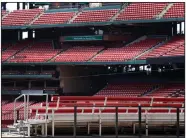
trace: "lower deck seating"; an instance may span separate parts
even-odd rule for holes
[[[14,117],[14,102],[12,102],[2,105],[2,122],[3,122],[1,126],[3,128],[7,128],[7,125],[9,125],[13,123]],[[24,118],[24,109],[22,106],[21,108],[17,110],[16,115],[16,117],[19,117],[16,119],[20,120],[23,120]],[[35,103],[34,105],[34,101],[30,101],[32,102],[29,102],[29,108],[38,107],[42,104],[40,103]],[[25,102],[17,102],[16,104],[16,108],[17,107],[24,103]],[[30,118],[28,119],[32,119],[36,116],[34,115],[33,117],[33,115],[29,113],[28,117]]]
[[[57,56],[54,60],[56,62],[82,62],[87,61],[92,57],[95,55],[105,47],[101,46],[96,46],[88,47],[78,46],[76,47],[70,48],[66,51],[65,51]]]
[[[180,98],[176,98],[172,97],[173,98],[153,97],[132,97],[118,96],[114,97],[96,96],[52,96],[50,101],[46,103],[46,102],[38,103],[33,104],[33,102],[30,102],[29,108],[30,112],[29,115],[29,119],[33,119],[36,117],[36,113],[38,118],[39,119],[44,119],[44,117],[46,113],[46,105],[47,103],[48,108],[47,113],[49,118],[51,116],[52,112],[53,111],[54,111],[54,115],[59,115],[66,118],[71,117],[72,117],[73,120],[74,114],[74,106],[77,106],[77,114],[80,115],[89,115],[93,113],[98,115],[100,112],[100,105],[101,107],[105,107],[107,108],[102,108],[101,112],[103,116],[106,115],[112,114],[116,112],[115,107],[118,106],[118,113],[121,114],[125,115],[129,113],[134,114],[138,113],[138,108],[140,104],[142,107],[142,113],[147,112],[150,114],[175,114],[176,112],[176,107],[180,108],[180,112],[184,114],[184,109],[181,107],[184,107],[184,101],[185,101],[184,97]],[[9,125],[8,121],[12,123],[13,123],[13,112],[7,112],[3,111],[2,114],[3,127],[6,127],[6,120]],[[7,110],[12,111],[13,107],[13,103],[10,103],[3,106],[1,110]],[[24,114],[23,113],[23,109],[22,107],[19,111],[19,119],[23,119]],[[21,104],[21,102],[16,104],[18,105],[17,106]],[[151,107],[150,109],[148,108]]]
[[[51,114],[53,109],[55,109],[54,113],[57,114],[61,114],[65,115],[66,114],[73,114],[74,112],[74,106],[78,106],[77,111],[77,113],[85,114],[94,112],[95,114],[100,112],[99,109],[100,106],[104,106],[108,108],[106,108],[102,109],[101,113],[115,113],[116,109],[112,107],[119,106],[123,106],[120,108],[118,108],[118,112],[121,113],[137,113],[138,111],[137,107],[140,105],[146,107],[151,107],[151,109],[142,109],[142,112],[155,113],[176,113],[176,109],[174,108],[169,108],[172,107],[183,107],[184,99],[185,98],[158,98],[144,97],[146,98],[140,97],[130,97],[118,96],[114,97],[96,96],[52,96],[51,101],[53,101],[48,103],[49,111],[48,109],[48,114]],[[43,102],[40,108],[33,108],[31,109],[31,113],[45,114],[46,112],[46,102]],[[179,111],[183,112],[183,109]],[[136,107],[137,108],[132,108],[132,107]]]
[[[172,97],[172,93],[173,94],[178,91],[184,89],[184,84],[163,84],[165,85],[160,85],[159,88],[151,93],[149,93],[145,96],[152,97]]]
[[[180,54],[184,55],[183,52],[184,47],[185,43],[185,40],[183,36],[175,36],[173,37],[166,43],[160,46],[145,54],[139,57],[138,59],[143,59],[155,57],[168,56],[173,56],[182,55]]]
[[[97,93],[96,92],[96,96],[110,96],[108,97],[113,96],[118,96],[133,97],[137,97],[141,96],[145,93],[152,90],[153,88],[153,84],[147,84],[143,83],[145,84],[135,83],[123,83],[121,84],[108,84],[108,86],[107,86],[103,89]]]
[[[127,46],[125,46],[121,48],[109,48],[103,51],[95,57],[92,61],[99,62],[104,62],[121,61],[126,61],[134,59],[135,57],[152,47],[163,41],[163,39],[159,38],[147,38],[147,39],[136,42]]]

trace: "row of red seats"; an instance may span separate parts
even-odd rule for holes
[[[143,107],[181,107],[184,105],[181,103],[151,103],[153,104],[149,103],[124,103],[120,102],[106,103],[106,105],[104,105],[104,102],[99,102],[85,103],[87,104],[83,103],[59,103],[59,104],[58,106],[57,102],[49,102],[48,105],[49,108],[56,107],[60,107],[58,108],[63,107],[71,107],[73,108],[74,106],[85,107],[100,107],[104,106],[113,107],[117,106],[120,107],[138,107],[139,105]],[[46,107],[46,103],[42,103],[42,106],[40,107]]]
[[[57,12],[53,13],[43,13],[37,20],[33,22],[33,25],[46,24],[62,24],[70,20],[75,14],[75,12]]]
[[[179,2],[181,3],[174,3],[172,7],[169,9],[168,10],[164,15],[163,18],[184,18],[185,16],[185,3],[183,2]]]
[[[145,54],[139,57],[138,59],[143,59],[155,57],[159,57],[165,55],[167,55],[165,54],[170,52],[168,51],[173,51],[179,47],[182,46],[184,46],[184,42],[185,42],[184,36],[175,36],[170,39],[172,40],[170,40],[166,43],[160,46]],[[175,56],[173,55],[175,54],[171,55],[171,56]],[[180,53],[177,54],[180,55]],[[176,54],[175,55],[176,57]]]
[[[147,19],[151,19],[156,18],[157,15],[160,14],[167,5],[167,3],[155,3],[151,2],[149,3],[145,3],[141,2],[143,3],[132,3],[128,6],[124,10],[116,19],[117,20],[137,20],[142,19],[140,20]]]
[[[164,40],[160,38],[147,38],[147,39],[139,41],[140,42],[136,42],[127,46],[125,46],[121,48],[109,48],[105,50],[101,53],[97,55],[94,59],[91,60],[93,61],[100,61],[104,62],[103,61],[107,62],[116,61],[124,61],[131,60],[140,54],[152,47],[156,45],[162,41]]]
[[[90,22],[101,22],[108,21],[117,13],[119,9],[111,9],[107,10],[90,10],[84,11],[73,20],[73,23]]]
[[[61,50],[56,50],[52,48],[52,42],[34,42],[34,44],[30,47],[29,47],[23,51],[17,54],[16,55],[15,57],[9,60],[9,62],[45,62],[50,59],[54,56],[58,54],[57,53]]]
[[[2,25],[27,25],[33,21],[33,19],[37,17],[39,14],[43,13],[37,20],[35,21],[34,21],[33,25],[44,24],[62,24],[68,21],[75,16],[75,12],[62,12],[48,13],[44,13],[43,12],[43,9],[31,9],[27,10],[16,10],[12,12],[9,13],[2,21]],[[120,13],[116,20],[137,20],[142,19],[140,20],[147,19],[151,19],[156,18],[157,14],[158,16],[168,4],[169,3],[152,3],[154,2],[149,3],[145,3],[141,2],[143,3],[132,3],[128,6],[126,8],[122,13]],[[103,22],[111,20],[112,17],[118,13],[119,9],[108,9],[106,10],[90,10],[84,11],[73,20],[73,23],[90,22]],[[173,18],[184,17],[184,3],[174,3],[172,7],[167,11],[163,17],[164,18]],[[3,10],[2,11],[2,16],[4,16],[7,12]]]
[[[17,52],[28,46],[28,45],[33,42],[27,40],[25,41],[18,42],[10,47],[9,47],[4,51],[2,53],[2,61],[6,61],[7,59],[11,57]]]
[[[185,99],[183,98],[176,98],[170,97],[172,98],[158,97],[126,97],[122,96],[124,97],[119,96],[115,97],[96,96],[52,96],[51,99],[52,102],[60,100],[58,101],[63,102],[74,102],[83,103],[96,102],[101,101],[101,102],[105,101],[106,98],[107,100],[107,102],[115,102],[119,101],[126,102],[151,102],[153,99],[153,102],[157,102],[168,103],[168,102],[175,103],[184,103]]]
[[[19,26],[23,25],[27,25],[35,18],[41,13],[43,12],[43,9],[30,9],[28,10],[16,10],[12,12],[10,12],[4,19],[3,17],[2,24],[3,25],[10,26],[15,25],[15,26],[19,25]]]
[[[78,46],[80,47],[75,47],[71,48],[66,51],[62,53],[57,56],[56,57],[54,60],[56,62],[80,62],[87,61],[92,57],[98,53],[96,52],[98,52],[104,48],[101,46],[96,46],[88,47]]]
[[[6,104],[2,106],[2,120],[14,120],[14,102],[13,102]],[[24,119],[24,107],[22,107],[18,110],[19,112],[19,116],[18,116],[20,120],[23,119]],[[35,103],[32,101],[30,102],[29,103],[29,109],[36,107],[38,107],[42,104],[40,103]],[[17,107],[24,103],[25,102],[16,102],[16,107]],[[30,114],[29,113],[29,118],[33,118],[34,116]]]
[[[8,12],[6,10],[2,10],[1,13],[2,16],[1,17],[5,16]]]
[[[183,56],[185,53],[185,47],[186,46],[182,45],[178,47],[177,48],[170,51],[163,55],[164,56]]]
[[[101,95],[105,95],[109,96],[113,95],[111,96],[115,95],[119,96],[119,95],[127,97],[129,96],[132,97],[136,97],[140,96],[144,93],[152,89],[153,85],[154,84],[135,84],[137,85],[133,84],[119,84],[121,85],[115,84],[109,84],[109,85],[97,93],[96,92],[96,96]]]
[[[176,113],[176,109],[172,109],[169,107],[183,107],[184,99],[185,98],[152,98],[144,97],[146,98],[140,97],[137,98],[133,97],[130,98],[126,97],[112,97],[94,96],[52,96],[51,100],[53,101],[48,103],[47,102],[48,108],[49,106],[48,113],[52,113],[52,109],[55,109],[54,113],[64,113],[62,114],[70,113],[74,113],[74,106],[79,106],[77,109],[77,113],[92,113],[94,109],[94,113],[99,113],[99,109],[95,107],[96,108],[90,108],[93,106],[104,106],[108,107],[104,109],[100,112],[105,113],[113,113],[115,112],[115,108],[108,106],[124,106],[118,108],[118,112],[121,113],[137,113],[138,109],[133,107],[135,107],[139,106],[139,104],[144,107],[151,107],[151,109],[146,110],[150,113]],[[45,101],[40,107],[41,108],[31,108],[31,113],[35,114],[38,111],[39,114],[46,113],[46,103]],[[145,109],[142,109],[142,112],[145,112]],[[154,107],[161,107],[159,108],[152,108]],[[179,111],[183,112],[185,111],[181,110]],[[105,99],[107,100],[105,104]],[[150,102],[154,101],[153,102],[153,103]],[[58,109],[55,108],[58,107]],[[168,107],[170,108],[165,108]]]
[[[181,89],[184,89],[185,85],[184,87],[184,84],[166,84],[161,86],[160,87],[160,88],[156,90],[151,93],[150,93],[145,96],[153,97],[151,96],[155,97],[159,97],[157,96],[162,97],[166,97],[171,96],[171,94]]]

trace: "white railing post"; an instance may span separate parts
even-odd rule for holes
[[[26,113],[27,111],[26,116],[27,114],[26,118],[27,116],[26,121],[28,121],[29,115],[28,116],[29,112],[29,93],[27,96],[27,109]]]
[[[102,134],[102,127],[101,114],[101,110],[99,108],[99,136],[103,135]]]
[[[25,94],[23,94],[19,96],[14,100],[14,123],[16,123],[17,116],[16,115],[17,108],[16,105],[16,101],[21,98],[24,97],[24,104],[22,105],[17,106],[20,108],[22,108],[20,107],[24,105],[24,120],[25,118],[26,113],[25,115],[26,102],[26,99]]]
[[[54,114],[54,110],[52,110],[52,137],[54,137],[55,129],[55,123]]]
[[[146,113],[145,118],[145,124],[146,132],[146,136],[148,136],[148,113]]]

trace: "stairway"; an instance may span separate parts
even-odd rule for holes
[[[30,44],[19,50],[14,54],[4,61],[5,62],[11,59],[17,54],[23,51],[29,47],[33,45],[33,44],[34,43]]]
[[[6,14],[2,17],[2,20],[7,16],[10,14],[8,13]]]
[[[56,57],[63,52],[65,51],[61,51],[59,52],[54,56],[45,62],[53,62]]]
[[[102,50],[98,52],[87,61],[88,62],[92,62],[92,61],[96,56],[100,54],[105,50],[107,49],[105,48],[102,49]]]
[[[112,17],[110,21],[114,21],[120,14],[121,13],[123,12],[128,5],[128,3],[124,3],[120,10],[118,10],[118,12]]]
[[[163,41],[160,43],[156,45],[145,51],[144,51],[133,59],[134,60],[135,60],[140,57],[146,54],[147,53],[148,53],[154,49],[158,47],[159,47],[167,42],[167,40]]]
[[[156,19],[158,19],[162,18],[167,11],[173,6],[173,3],[169,3],[163,10],[159,15],[156,15]]]
[[[67,24],[71,24],[74,20],[75,18],[76,20],[76,17],[80,15],[82,13],[83,9],[82,7],[77,13],[76,11],[76,13],[68,22],[67,20]]]
[[[148,91],[142,94],[141,96],[147,96],[145,95],[150,94],[154,92],[160,88],[160,86],[158,85],[156,86],[150,91]]]
[[[31,25],[39,18],[41,18],[39,17],[45,13],[43,12],[41,13],[34,18],[29,24],[30,25]]]

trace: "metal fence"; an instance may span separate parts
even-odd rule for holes
[[[12,125],[14,119],[13,110],[3,110],[2,113],[2,126],[9,125],[10,124],[12,120]],[[150,108],[148,107],[143,107],[139,106],[134,108],[138,109],[138,116],[137,120],[138,128],[138,134],[137,134],[139,138],[141,138],[145,135],[143,134],[142,133],[142,129],[143,131],[142,125],[144,122],[142,120],[142,114],[145,112],[142,112],[143,108]],[[180,115],[180,110],[183,110],[184,108],[185,107],[180,108],[176,108],[170,107],[168,108],[175,109],[176,109],[175,115],[176,117],[176,121],[175,119],[176,125],[176,134],[174,136],[178,138],[180,137],[180,120],[181,122]],[[116,138],[120,137],[121,135],[120,136],[118,132],[119,128],[118,124],[119,122],[119,116],[118,109],[124,107],[116,106],[113,107],[113,106],[109,108],[114,108],[115,110],[115,118],[114,123],[115,133],[113,137]],[[74,138],[79,137],[77,134],[78,120],[77,118],[79,114],[77,111],[78,108],[82,108],[78,106],[75,106],[74,108],[74,112],[73,117],[74,115],[73,130],[73,136]],[[20,110],[18,110],[16,114],[17,116],[17,120],[23,120],[24,116],[24,111]],[[29,113],[28,117],[34,119],[34,114]],[[148,130],[148,123],[145,122],[145,129]],[[159,107],[152,107],[155,108],[161,108]],[[167,108],[169,107],[165,107],[163,108]],[[85,106],[82,107],[85,108]],[[130,107],[125,107],[128,108]],[[172,114],[174,114],[173,112]],[[7,123],[8,121],[8,124]]]

